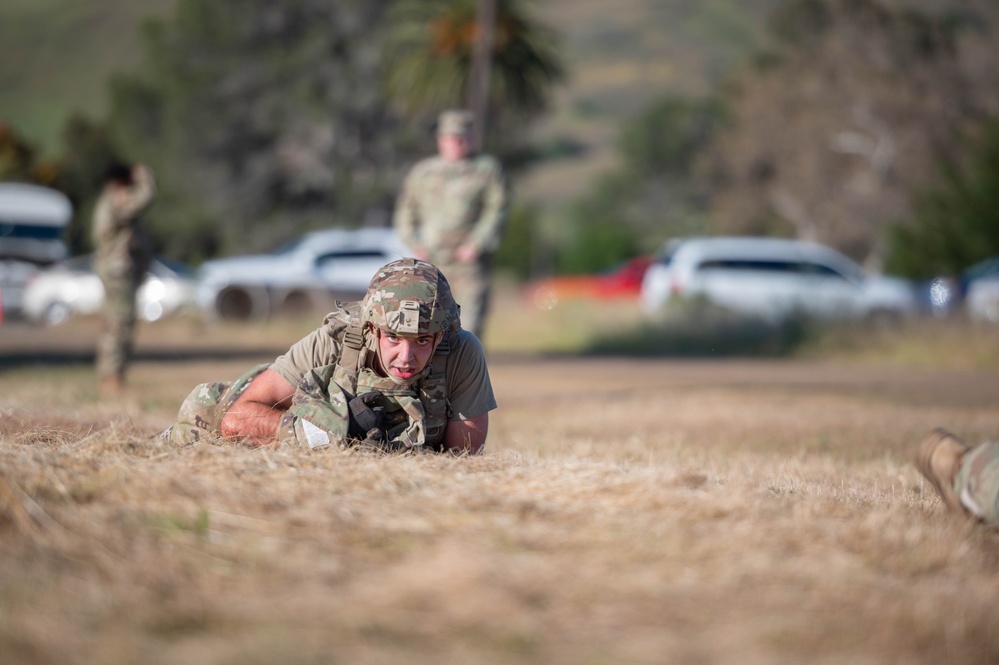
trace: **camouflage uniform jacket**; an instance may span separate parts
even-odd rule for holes
[[[103,280],[125,277],[139,277],[145,272],[150,256],[149,241],[139,223],[138,217],[151,203],[157,191],[151,172],[144,166],[136,167],[133,185],[126,187],[109,185],[104,188],[95,206],[92,232],[95,249],[95,271]]]
[[[481,254],[490,254],[498,248],[507,213],[507,182],[499,162],[489,155],[479,155],[451,163],[439,156],[425,159],[416,164],[407,177],[396,207],[393,224],[401,239],[411,247],[422,247],[428,250],[431,262],[442,265],[454,263],[453,252],[458,246],[471,242]]]

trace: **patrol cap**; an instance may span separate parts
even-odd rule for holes
[[[453,298],[449,284],[439,269],[431,263],[411,258],[406,258],[392,262],[382,267],[373,278],[362,303],[362,320],[381,329],[403,335],[436,334],[445,330],[456,331],[460,329],[460,308]]]
[[[453,109],[442,112],[438,118],[437,129],[437,135],[456,135],[467,136],[471,134],[474,119],[473,114],[469,111]]]

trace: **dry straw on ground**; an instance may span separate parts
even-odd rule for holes
[[[89,365],[10,368],[0,379],[0,662],[8,663],[311,663],[774,663],[982,663],[999,659],[999,532],[951,517],[909,462],[911,445],[930,427],[946,423],[971,439],[996,435],[996,372],[809,361],[712,361],[492,357],[491,370],[502,408],[493,415],[488,453],[476,459],[205,445],[176,449],[150,440],[195,381],[231,377],[253,360],[242,356],[214,362],[189,352],[168,363],[152,357],[135,365],[132,396],[115,403],[95,399]]]

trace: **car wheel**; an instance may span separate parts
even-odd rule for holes
[[[59,325],[69,319],[72,315],[72,311],[70,307],[67,303],[60,301],[54,301],[45,308],[42,319],[46,325]]]
[[[303,291],[292,291],[285,296],[280,303],[279,310],[281,315],[289,317],[300,317],[310,312],[313,308],[313,302],[311,296],[307,293]]]
[[[266,317],[268,308],[266,304],[266,294],[241,287],[229,287],[220,292],[216,300],[216,310],[220,319],[228,320],[244,321]]]
[[[890,309],[880,308],[872,311],[866,317],[868,323],[872,328],[879,329],[884,329],[893,327],[899,324],[903,318],[899,311]]]

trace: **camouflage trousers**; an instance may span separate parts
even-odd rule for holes
[[[955,491],[964,506],[973,514],[986,521],[999,526],[999,441],[987,441],[973,448],[965,454],[954,484]]]
[[[98,343],[96,357],[96,369],[99,378],[115,376],[122,377],[132,351],[136,320],[136,297],[139,286],[139,280],[129,275],[111,278],[104,278],[105,296],[103,307],[103,329]]]
[[[470,264],[452,263],[438,263],[438,267],[447,279],[454,298],[461,308],[460,315],[462,328],[470,331],[481,339],[490,303],[491,291],[491,258],[486,257]]]

